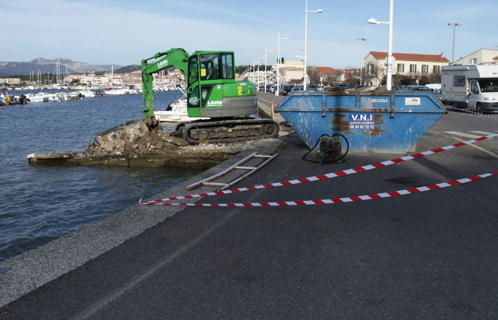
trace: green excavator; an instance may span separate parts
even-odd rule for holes
[[[174,134],[181,137],[192,144],[197,144],[201,141],[206,141],[210,143],[235,142],[256,139],[273,138],[278,136],[279,126],[275,121],[267,119],[259,119],[254,117],[257,113],[257,97],[254,84],[250,82],[241,82],[236,80],[234,53],[227,51],[197,51],[190,55],[183,49],[177,48],[158,53],[152,57],[142,60],[142,74],[144,105],[143,114],[150,131],[161,125],[154,115],[153,74],[170,67],[176,67],[184,75],[186,83],[187,107],[188,116],[194,120],[183,122],[176,125]],[[201,117],[210,119],[196,120]]]

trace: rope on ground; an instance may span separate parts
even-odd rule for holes
[[[493,134],[470,140],[447,146],[419,153],[377,163],[346,170],[298,179],[288,181],[265,184],[248,187],[197,194],[187,195],[167,198],[148,201],[144,201],[140,200],[137,204],[148,205],[158,204],[163,202],[204,197],[228,194],[275,187],[279,187],[317,181],[334,178],[367,171],[372,170],[407,161],[416,159],[438,153],[446,151],[463,146],[472,144],[481,141],[494,138],[498,136],[498,133]]]
[[[498,120],[498,117],[496,117],[492,116],[477,112],[465,109],[457,108],[449,106],[446,106],[447,109],[449,109],[461,111],[478,115],[485,117],[494,119]]]
[[[166,202],[156,203],[148,203],[148,205],[180,206],[211,207],[269,207],[292,206],[331,204],[353,202],[387,198],[418,193],[428,191],[436,190],[472,182],[496,175],[498,171],[487,173],[471,177],[437,184],[414,188],[381,193],[366,195],[351,197],[347,197],[331,199],[297,201],[275,202],[243,203],[217,203],[213,204],[209,203],[170,203]]]

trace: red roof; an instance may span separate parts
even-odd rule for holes
[[[338,71],[332,68],[328,67],[316,67],[316,71],[318,72],[327,73],[337,73]]]
[[[397,60],[405,60],[422,61],[445,62],[449,63],[449,60],[446,58],[441,54],[436,55],[424,54],[420,54],[398,53],[393,53],[393,57]],[[387,58],[387,53],[385,52],[377,52],[371,51],[370,54],[372,54],[375,58],[379,59],[383,59]]]

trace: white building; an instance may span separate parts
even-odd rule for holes
[[[20,78],[0,78],[0,84],[19,84],[21,83]]]
[[[496,63],[498,60],[498,50],[496,49],[481,49],[479,50],[474,52],[470,54],[455,61],[454,62],[453,64],[469,64],[474,65],[486,63]]]
[[[408,75],[412,75],[414,76],[434,73],[441,74],[441,67],[449,65],[449,60],[442,54],[437,55],[423,54],[393,53],[394,62],[393,63],[393,70],[394,74]],[[375,86],[379,86],[381,81],[385,75],[385,71],[387,52],[377,52],[371,51],[365,58],[365,82]]]
[[[271,67],[275,72],[280,71],[280,83],[289,83],[295,81],[302,80],[304,75],[304,61],[286,61],[282,64],[276,64]]]

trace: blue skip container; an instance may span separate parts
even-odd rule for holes
[[[277,106],[276,111],[280,113],[310,148],[314,147],[321,135],[326,134],[330,136],[337,134],[343,135],[349,142],[351,152],[380,153],[404,153],[415,150],[415,145],[422,135],[427,132],[442,115],[446,112],[446,108],[429,92],[391,92],[367,94],[360,94],[305,92],[299,92],[288,96]]]

